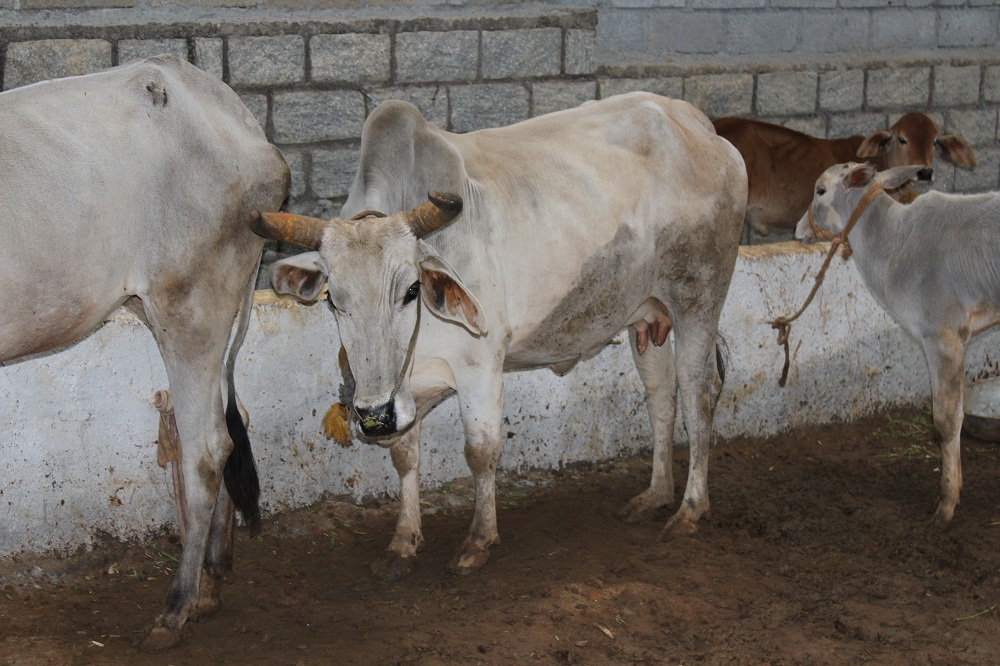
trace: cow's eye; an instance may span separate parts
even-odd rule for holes
[[[908,143],[908,141],[903,137],[898,137],[898,140],[899,144],[903,145],[907,145]]]
[[[816,192],[817,196],[822,196],[826,193],[826,189],[822,187],[817,187]]]
[[[419,294],[420,287],[420,283],[421,282],[417,281],[410,286],[407,291],[404,297],[403,301],[403,305],[406,305],[413,301]]]

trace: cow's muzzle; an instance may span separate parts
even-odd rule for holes
[[[355,408],[363,434],[370,437],[380,437],[395,434],[397,430],[394,399],[382,405],[370,408],[362,407],[355,405]]]
[[[933,168],[928,167],[922,169],[918,171],[916,175],[918,181],[933,181]]]

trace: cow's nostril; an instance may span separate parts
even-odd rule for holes
[[[362,432],[367,436],[376,437],[390,435],[396,433],[396,423],[394,401],[390,399],[388,403],[374,407],[362,407],[355,405],[355,410],[358,416]]]
[[[921,181],[931,181],[933,178],[933,168],[924,168],[917,172],[917,179]]]

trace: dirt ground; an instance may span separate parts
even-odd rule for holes
[[[614,512],[647,484],[651,464],[645,457],[504,479],[498,510],[502,542],[483,571],[460,579],[445,573],[445,563],[471,521],[471,485],[464,479],[425,497],[426,549],[412,578],[388,585],[371,579],[369,565],[390,540],[395,506],[389,499],[363,508],[336,499],[267,520],[261,536],[237,533],[235,573],[218,614],[187,626],[183,643],[163,654],[139,655],[134,645],[164,600],[179,544],[169,537],[135,545],[112,543],[64,560],[21,557],[0,563],[0,664],[269,664],[284,665],[355,664],[1000,664],[1000,445],[964,439],[965,488],[954,525],[943,531],[928,522],[937,497],[938,463],[927,414],[910,412],[857,424],[816,427],[759,442],[739,439],[714,448],[709,471],[713,511],[694,537],[657,542],[666,510],[656,523],[629,525],[614,519]],[[686,451],[677,452],[675,478],[686,478]]]

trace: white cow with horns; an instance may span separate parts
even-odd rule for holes
[[[219,80],[170,55],[100,73],[39,83],[0,94],[0,226],[4,240],[0,251],[0,363],[57,349],[91,333],[117,308],[126,303],[148,323],[164,360],[181,445],[186,507],[180,519],[186,528],[182,555],[167,601],[141,646],[152,651],[177,643],[185,620],[216,610],[223,577],[232,567],[233,499],[250,523],[259,522],[258,485],[245,426],[238,410],[233,381],[235,357],[245,332],[263,240],[252,232],[248,221],[255,209],[280,207],[290,182],[288,167],[235,93]]]
[[[921,166],[898,167],[879,173],[868,164],[847,163],[830,167],[817,180],[810,209],[815,226],[840,235],[853,217],[857,219],[847,233],[857,267],[867,287],[894,319],[921,346],[929,369],[934,424],[939,436],[942,456],[940,498],[935,514],[936,521],[943,524],[952,520],[962,485],[960,436],[963,419],[963,386],[966,349],[972,337],[1000,322],[1000,193],[960,195],[929,191],[907,205],[897,203],[882,190],[897,188],[916,178]],[[796,238],[812,236],[807,219],[796,228]]]
[[[258,233],[318,250],[275,263],[271,279],[277,291],[315,300],[325,282],[355,379],[354,408],[364,434],[386,440],[401,481],[401,511],[391,545],[372,570],[381,579],[407,576],[423,543],[418,492],[419,422],[444,397],[457,393],[466,437],[465,456],[475,478],[476,506],[470,532],[448,566],[460,574],[482,567],[498,537],[495,510],[495,474],[501,450],[504,371],[548,366],[560,374],[601,349],[627,326],[638,371],[645,385],[655,448],[652,484],[622,511],[626,519],[640,520],[673,501],[672,448],[677,390],[691,446],[690,471],[683,503],[667,528],[689,533],[708,510],[707,463],[714,408],[721,385],[715,351],[718,321],[735,264],[747,193],[745,169],[737,150],[716,135],[708,119],[690,104],[643,93],[613,97],[501,128],[460,135],[443,131],[426,121],[412,104],[395,101],[378,106],[364,126],[359,170],[340,218],[331,221],[264,213]],[[670,344],[663,344],[672,325],[676,333],[676,365]]]

